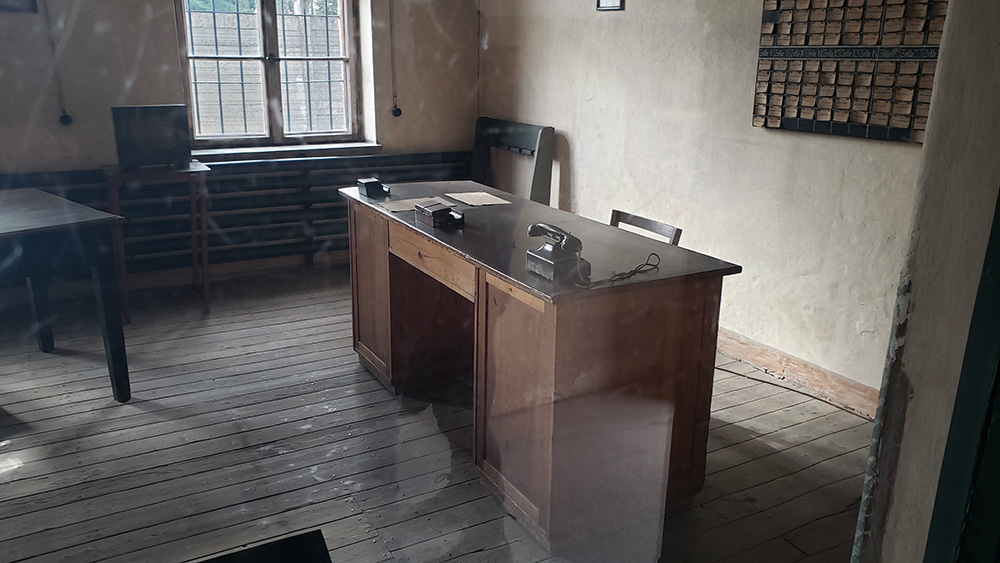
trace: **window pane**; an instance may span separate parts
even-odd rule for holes
[[[263,81],[263,65],[261,61],[205,60],[191,60],[191,78],[194,89],[196,136],[251,135],[263,135],[267,133]]]
[[[343,55],[343,39],[340,0],[277,0],[279,53],[280,57],[339,57]]]
[[[260,19],[258,13],[257,0],[185,0],[188,36],[188,53],[197,56],[212,56],[216,55],[231,56],[260,56],[261,49]]]
[[[323,132],[349,132],[346,73],[346,63],[339,61],[282,61],[282,76],[283,112],[286,134],[296,134]]]

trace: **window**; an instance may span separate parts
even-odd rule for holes
[[[359,123],[354,75],[352,15],[347,9],[352,0],[179,0],[183,5],[184,50],[189,78],[189,95],[194,137],[198,141],[219,144],[281,144],[288,140],[348,140],[356,138]]]

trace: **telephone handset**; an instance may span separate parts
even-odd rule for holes
[[[529,226],[527,234],[531,237],[535,237],[542,236],[547,240],[554,244],[558,244],[561,252],[568,252],[578,254],[582,249],[582,242],[563,229],[544,223],[536,223]]]
[[[528,237],[543,237],[546,242],[537,249],[526,251],[526,270],[550,280],[567,280],[577,282],[589,282],[591,264],[579,256],[582,250],[582,241],[568,232],[558,227],[544,223],[535,223],[528,227],[527,233]]]

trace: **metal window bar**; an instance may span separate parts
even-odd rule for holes
[[[226,135],[226,127],[223,109],[223,103],[221,91],[222,80],[221,63],[219,59],[216,59],[217,78],[216,87],[219,106],[220,131],[222,135]]]
[[[326,64],[327,78],[329,125],[328,129],[333,130],[333,115],[332,78],[332,70],[331,63],[328,58]],[[324,26],[326,34],[326,54],[329,59],[331,54],[330,25],[329,3],[324,3]]]
[[[305,62],[306,86],[307,114],[308,118],[308,131],[314,131],[313,122],[312,93],[311,82],[312,84],[312,63],[308,61]],[[308,29],[309,21],[304,8],[302,17],[303,37],[306,55],[310,55],[309,34]]]
[[[243,132],[247,134],[248,130],[247,108],[246,99],[246,87],[244,71],[244,64],[241,60],[239,63],[240,71],[240,78],[241,100],[243,124]],[[236,0],[236,12],[237,36],[238,54],[243,56],[242,23],[239,0]]]
[[[215,51],[215,55],[218,56],[220,55],[218,45],[219,45],[218,36],[217,16],[216,7],[216,0],[212,0],[212,18],[213,34]]]
[[[197,86],[197,65],[191,63],[193,94],[195,105],[195,116],[198,132],[201,133],[201,117],[199,97]],[[190,4],[190,0],[185,0],[185,4],[187,8],[189,46],[188,44],[189,58],[193,53],[194,49],[193,42],[193,21],[191,13]]]
[[[327,79],[329,111],[329,129],[333,131],[333,108],[332,85],[333,82],[332,77],[332,63],[328,60],[326,65],[327,67]],[[329,42],[327,51],[329,51]]]
[[[284,49],[284,53],[279,52],[283,59],[287,54],[289,49],[287,40],[285,8],[285,0],[278,0],[279,2],[281,17],[280,16],[281,26],[282,40],[281,44]],[[285,109],[284,115],[290,118],[291,114],[290,96],[290,92],[287,81],[282,80],[284,83],[285,95],[284,95]],[[288,66],[286,61],[282,59],[281,68],[281,72],[279,78],[287,75],[288,71]],[[283,134],[287,129],[289,122],[283,123]],[[288,118],[282,121],[289,121]]]
[[[221,67],[219,59],[216,59],[217,83],[216,87],[217,91],[217,96],[219,104],[219,119],[221,134],[225,135],[225,119],[223,110],[223,106],[221,90],[222,80]],[[212,0],[211,4],[212,8],[212,19],[213,37],[215,53],[217,57],[220,55],[219,51],[218,28],[217,23],[216,0]]]
[[[262,58],[258,56],[249,56],[229,55],[217,57],[213,55],[194,55],[187,57],[191,60],[218,60],[216,59],[232,60],[260,61]],[[281,58],[282,61],[312,61],[319,62],[332,61],[347,62],[350,58],[333,56],[329,57],[320,56],[314,57],[286,57]]]

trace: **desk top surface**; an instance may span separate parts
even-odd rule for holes
[[[502,278],[530,292],[552,301],[589,291],[620,287],[653,281],[699,276],[721,276],[738,273],[742,270],[740,266],[528,200],[470,181],[390,183],[391,194],[386,200],[375,200],[359,195],[358,188],[344,188],[340,190],[343,195],[407,225],[438,241],[472,261],[491,270]],[[570,282],[552,282],[527,271],[525,264],[526,250],[540,247],[544,239],[527,235],[528,226],[540,222],[563,228],[583,242],[582,257],[592,264],[591,281],[605,280],[617,272],[625,272],[645,261],[650,253],[656,253],[660,258],[659,268],[626,279],[588,289],[579,287]],[[507,200],[511,204],[472,207],[456,201],[456,208],[466,215],[463,229],[437,229],[416,221],[413,210],[391,213],[378,204],[385,201],[438,196],[449,193],[483,191]]]
[[[121,217],[91,208],[33,188],[0,191],[0,238],[5,238],[61,229],[94,225],[119,221]]]

